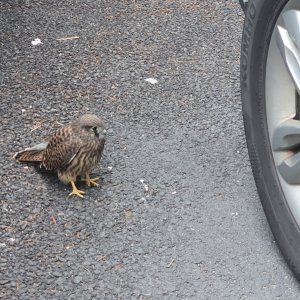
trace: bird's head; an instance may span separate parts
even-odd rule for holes
[[[78,122],[79,127],[86,131],[90,134],[96,136],[97,138],[104,139],[106,134],[106,130],[105,130],[103,122],[100,118],[95,115],[89,114],[85,114],[79,118],[77,122]]]

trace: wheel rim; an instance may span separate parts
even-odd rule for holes
[[[280,14],[275,25],[271,39],[268,53],[266,69],[266,83],[265,89],[267,121],[270,141],[274,160],[279,179],[282,189],[291,211],[300,227],[300,95],[300,5],[299,0],[291,0],[286,5]]]

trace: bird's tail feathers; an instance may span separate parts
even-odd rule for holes
[[[43,157],[45,150],[47,146],[47,143],[41,143],[29,148],[27,148],[17,153],[12,157],[16,160],[20,162],[26,162],[37,163],[42,162]]]

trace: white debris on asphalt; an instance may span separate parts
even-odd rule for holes
[[[238,212],[235,212],[231,213],[231,215],[233,215],[238,216]]]
[[[174,191],[173,190],[172,195],[174,195],[178,192]]]
[[[158,82],[155,78],[147,78],[144,80],[154,85],[155,84],[159,83]]]
[[[39,38],[37,38],[32,41],[31,42],[32,45],[35,46],[42,44],[43,44]]]
[[[13,237],[12,237],[7,240],[11,243],[15,243],[16,239]]]
[[[145,182],[145,180],[144,179],[140,179],[140,182],[143,184],[145,192],[148,192],[149,190],[149,186],[143,182]]]
[[[112,170],[112,166],[108,166],[107,168],[110,172]]]
[[[79,39],[79,36],[73,36],[69,37],[65,37],[56,39],[57,41],[61,41],[70,40]]]

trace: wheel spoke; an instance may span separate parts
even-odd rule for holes
[[[278,166],[278,170],[281,175],[286,182],[290,184],[299,184],[300,182],[300,153],[298,153],[285,160]]]
[[[291,77],[299,94],[300,94],[300,51],[299,53],[300,45],[300,12],[296,10],[291,10],[283,13],[283,19],[285,24],[285,28],[277,24],[277,37],[276,35],[277,44],[283,59]]]
[[[287,121],[286,121],[276,128],[273,135],[272,140],[272,148],[274,151],[283,150],[289,150],[294,149],[300,145],[300,121],[292,119],[291,119]]]
[[[290,184],[300,184],[300,152],[298,152],[299,147],[300,143],[300,121],[292,119],[289,119],[276,128],[273,135],[272,140],[272,147],[273,151],[277,151],[294,150],[294,154],[281,162],[278,166],[278,170],[281,175],[286,182]]]

